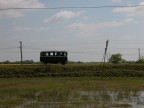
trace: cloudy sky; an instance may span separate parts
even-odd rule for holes
[[[104,53],[105,44],[106,40],[109,40],[108,55],[119,53],[121,53],[123,58],[127,60],[138,60],[138,48],[142,49],[141,50],[141,56],[144,56],[144,6],[132,7],[127,7],[95,8],[71,8],[49,9],[17,9],[3,10],[1,9],[14,8],[46,8],[69,7],[87,7],[110,6],[123,6],[144,5],[144,0],[0,0],[0,61],[10,60],[11,61],[20,61],[19,41],[22,41],[23,45],[23,52],[24,60],[28,60],[32,59],[35,61],[39,61],[39,55],[40,51],[47,50],[63,50],[68,51],[69,56],[68,57],[70,61],[101,61]]]

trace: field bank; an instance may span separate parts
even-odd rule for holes
[[[57,64],[59,65],[22,65],[24,66],[18,65],[0,65],[0,78],[20,77],[82,77],[86,76],[91,77],[128,77],[144,77],[144,65],[136,64],[116,64],[118,65],[112,64],[107,64],[104,66],[104,70],[102,73],[102,68],[103,68],[101,64],[71,64],[63,65]]]

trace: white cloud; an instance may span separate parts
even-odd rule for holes
[[[111,1],[115,3],[119,3],[123,0],[113,0]]]
[[[48,27],[44,27],[43,26],[39,27],[39,28],[34,31],[36,31],[40,32],[45,31],[49,29]]]
[[[134,19],[130,18],[127,19],[123,21],[126,23],[134,22]]]
[[[48,27],[41,26],[37,28],[23,27],[14,27],[14,31],[22,32],[29,31],[36,32],[40,32],[45,31],[49,29]]]
[[[14,30],[17,31],[30,31],[32,29],[28,27],[14,27]]]
[[[44,22],[49,23],[49,22],[54,23],[63,22],[64,21],[72,18],[75,17],[82,15],[84,12],[85,11],[74,12],[66,10],[62,11],[59,11],[61,12],[57,13],[53,16],[49,18],[44,20]]]
[[[44,4],[40,3],[39,0],[0,0],[0,8],[4,8],[2,9],[9,8],[39,8],[44,7]],[[27,10],[1,10],[0,14],[0,18],[6,18],[19,17],[24,15],[24,12]]]
[[[95,24],[91,23],[75,23],[69,26],[70,29],[75,30],[81,30],[92,31],[96,31],[96,30],[109,28],[123,26],[124,24],[124,22],[119,22],[113,21],[111,22],[107,22]]]
[[[80,33],[78,34],[95,34],[98,30],[105,29],[114,28],[124,26],[130,23],[132,23],[135,21],[131,18],[127,18],[129,19],[126,19],[122,21],[118,22],[118,21],[107,22],[99,23],[74,23],[68,26],[68,28],[72,31],[76,31]]]
[[[113,12],[120,13],[125,13],[129,16],[144,16],[144,6],[139,6],[135,7],[129,7],[117,8],[113,10]],[[144,2],[140,2],[142,3],[139,3],[139,5],[144,5]]]

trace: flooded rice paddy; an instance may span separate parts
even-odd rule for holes
[[[44,92],[38,93],[38,97],[32,100],[24,100],[26,101],[22,104],[14,108],[144,108],[144,92],[142,91],[134,92],[130,91],[128,92],[120,91],[122,92],[116,91],[108,91],[102,90],[104,91],[82,91],[74,92],[70,94],[66,97],[61,97],[59,93],[57,91],[54,97],[52,95],[52,98],[48,92]]]
[[[42,78],[38,79],[33,78],[29,79],[0,79],[0,108],[144,108],[144,79],[135,79],[131,78],[124,79],[118,78],[120,79],[103,79],[103,82],[101,79],[75,78],[49,78],[51,79]]]

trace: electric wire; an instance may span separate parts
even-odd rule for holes
[[[0,50],[4,50],[15,49],[20,48],[18,47],[3,47],[5,48],[0,48]]]
[[[49,10],[53,10],[56,9],[54,10],[59,9],[84,9],[82,8],[89,9],[93,9],[97,8],[95,9],[102,8],[117,8],[115,7],[119,8],[123,8],[132,7],[130,8],[135,7],[144,7],[144,5],[131,5],[127,6],[123,5],[115,5],[117,6],[111,5],[107,5],[103,6],[86,6],[76,7],[72,6],[68,7],[49,7],[35,8],[29,8],[31,7],[27,8],[25,8],[21,7],[23,8],[18,7],[4,8],[0,8],[0,10],[31,10],[35,9],[44,10],[44,9]]]
[[[109,50],[137,50],[138,48],[130,48],[130,47],[126,47],[124,48],[124,47],[109,47]],[[42,47],[41,48],[40,47],[39,48],[35,46],[34,48],[33,46],[30,47],[30,46],[27,47],[27,46],[23,47],[23,49],[29,49],[29,50],[40,50],[46,47]],[[9,49],[17,49],[21,47],[3,47],[3,48],[1,47],[0,50],[9,50]],[[86,50],[89,51],[89,50],[94,50],[94,49],[97,49],[97,50],[99,49],[99,50],[103,50],[104,49],[104,47],[95,47],[95,46],[91,47],[91,49]],[[140,48],[140,49],[144,49],[144,48]],[[76,50],[80,50],[80,49],[76,49]],[[70,47],[70,46],[67,46],[67,47]],[[55,45],[52,45],[55,46]],[[65,45],[64,46],[65,46]],[[71,48],[70,49],[71,49]],[[82,49],[82,48],[81,48]],[[85,48],[84,49],[85,49]]]

